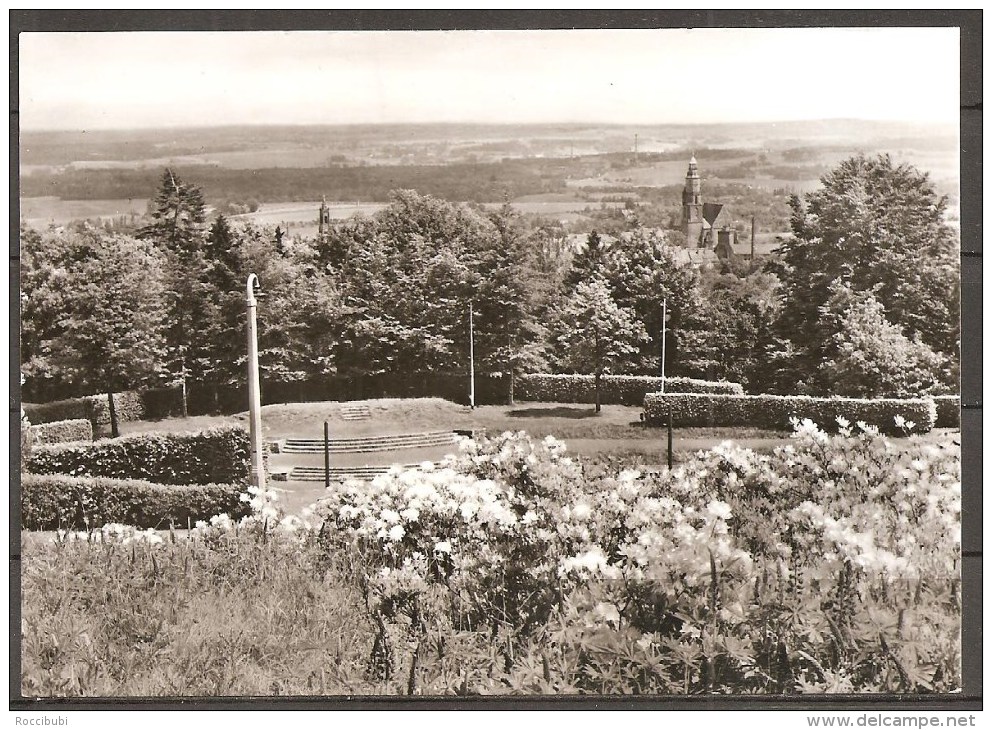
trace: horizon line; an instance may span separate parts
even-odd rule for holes
[[[489,121],[467,120],[338,122],[228,122],[216,124],[171,124],[144,126],[54,127],[18,127],[18,133],[33,133],[142,132],[188,130],[218,130],[228,128],[326,127],[331,128],[366,127],[390,127],[401,126],[412,127],[443,126],[516,127],[586,126],[628,128],[639,127],[691,127],[796,124],[835,123],[850,122],[874,124],[900,124],[927,127],[954,127],[958,132],[960,120],[924,120],[899,118],[824,117],[820,118],[803,118],[725,121],[670,121],[648,122],[582,121]]]

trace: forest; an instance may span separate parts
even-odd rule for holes
[[[591,231],[576,249],[556,226],[534,224],[508,206],[486,209],[411,190],[395,190],[384,211],[337,224],[323,238],[288,237],[246,221],[207,217],[202,188],[168,169],[161,175],[152,213],[134,229],[79,225],[21,232],[21,355],[27,398],[159,386],[229,386],[242,378],[244,317],[243,288],[248,272],[257,273],[264,289],[260,327],[263,378],[270,382],[300,382],[356,373],[402,375],[464,371],[468,364],[468,309],[474,307],[476,368],[504,378],[527,372],[658,374],[660,368],[662,303],[666,302],[666,366],[668,374],[741,382],[749,392],[867,396],[904,396],[955,391],[957,378],[959,284],[956,235],[944,222],[944,205],[926,174],[884,156],[847,159],[823,177],[821,190],[790,198],[791,234],[761,267],[734,260],[703,269],[679,257],[676,232],[631,223],[613,236]]]

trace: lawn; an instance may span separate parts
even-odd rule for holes
[[[338,402],[321,402],[266,405],[262,409],[262,427],[265,438],[272,440],[290,437],[322,438],[324,420],[328,421],[332,438],[411,433],[422,431],[447,430],[526,431],[537,438],[552,435],[565,440],[577,439],[627,442],[664,439],[664,429],[644,426],[640,421],[641,407],[604,405],[598,415],[592,405],[519,402],[512,406],[481,406],[474,409],[437,398],[417,399],[380,399],[355,402],[367,405],[372,415],[368,421],[349,421],[342,419]],[[241,413],[230,416],[204,416],[121,423],[121,433],[192,430],[233,423],[247,423],[247,413]],[[784,439],[788,434],[758,429],[722,428],[676,428],[676,439],[691,439],[714,443],[727,439]]]

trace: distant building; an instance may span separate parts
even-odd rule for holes
[[[326,202],[326,196],[322,196],[321,205],[319,209],[318,220],[318,236],[322,239],[327,231],[328,232],[330,228],[330,212]]]
[[[719,258],[732,258],[734,254],[733,247],[737,245],[737,232],[730,224],[730,216],[724,205],[715,203],[703,203],[701,192],[701,181],[698,171],[696,158],[692,156],[689,162],[682,199],[682,225],[686,241],[686,247],[690,249],[707,249],[716,253]]]

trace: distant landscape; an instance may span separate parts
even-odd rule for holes
[[[592,212],[621,205],[636,206],[643,218],[663,220],[677,210],[688,156],[697,155],[708,199],[727,203],[739,227],[753,214],[763,232],[788,229],[788,194],[815,189],[821,176],[839,161],[857,152],[888,153],[929,173],[939,193],[949,196],[949,217],[956,218],[958,187],[958,140],[953,128],[846,120],[752,124],[624,126],[589,125],[428,125],[235,127],[114,131],[23,131],[20,140],[21,220],[35,228],[82,219],[134,221],[143,215],[167,165],[202,188],[208,207],[306,236],[316,232],[318,200],[327,198],[333,219],[380,210],[394,189],[413,189],[453,201],[496,205],[508,201],[526,216],[553,219],[581,233],[591,226]]]

